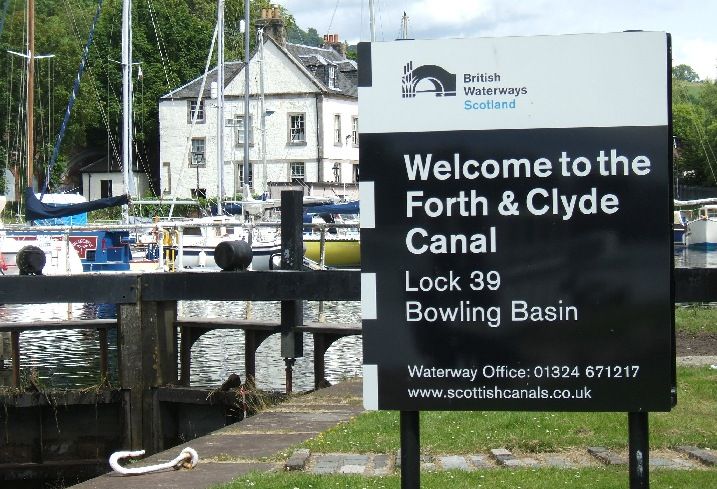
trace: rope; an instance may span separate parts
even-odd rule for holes
[[[110,456],[109,463],[113,470],[123,475],[138,475],[171,469],[178,470],[182,468],[191,469],[195,467],[199,458],[197,452],[189,447],[185,447],[175,459],[164,463],[141,467],[133,468],[127,468],[120,465],[119,460],[125,458],[135,458],[143,456],[145,452],[144,450],[134,451],[119,451],[114,453]]]
[[[167,67],[169,63],[169,58],[166,52],[166,48],[161,31],[158,26],[155,20],[155,15],[153,5],[151,0],[148,0],[148,7],[150,15],[150,19],[154,30],[155,38],[156,39],[158,48],[167,85],[167,90],[172,90],[172,86],[169,79],[169,75]],[[173,72],[172,77],[175,78]]]

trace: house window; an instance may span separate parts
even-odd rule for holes
[[[192,138],[191,143],[191,150],[189,163],[190,167],[202,167],[206,166],[206,153],[205,151],[206,147],[205,138]]]
[[[162,162],[162,173],[161,177],[162,193],[163,195],[167,195],[171,194],[171,169],[170,162]]]
[[[333,166],[334,182],[339,183],[340,183],[341,179],[341,166],[339,162],[335,162]]]
[[[189,100],[188,103],[188,122],[191,123],[196,111],[196,122],[201,123],[205,122],[205,105],[204,100],[201,100],[198,105],[196,100]]]
[[[239,185],[242,189],[245,182],[244,177],[244,165],[242,161],[238,161],[238,171]],[[248,180],[246,183],[250,188],[253,188],[253,165],[249,162],[248,169]]]
[[[244,125],[245,117],[242,115],[235,115],[232,124],[235,129],[235,139],[237,147],[243,146],[244,142],[245,130]],[[253,138],[253,118],[250,114],[248,121],[249,121],[249,144],[251,147],[254,143]]]
[[[191,191],[191,195],[193,199],[200,199],[198,198],[206,199],[206,189],[204,188],[192,188]]]
[[[330,89],[336,89],[337,87],[337,71],[336,66],[332,65],[328,65],[327,75],[328,81],[327,79],[327,84]]]
[[[351,138],[353,146],[358,146],[359,136],[359,132],[358,117],[353,117],[352,120],[352,129]]]
[[[334,144],[338,146],[342,146],[341,135],[341,115],[339,114],[335,114],[334,117]]]
[[[354,166],[353,164],[353,181],[355,182],[359,182],[359,165],[355,164]]]
[[[112,180],[100,180],[100,186],[101,198],[106,198],[111,197],[113,196],[112,191]]]
[[[295,113],[293,114],[289,114],[289,144],[306,144],[305,123],[305,113]]]
[[[304,162],[291,162],[290,173],[291,173],[290,178],[292,183],[305,183],[305,166]]]

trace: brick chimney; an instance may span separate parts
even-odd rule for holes
[[[280,46],[285,47],[286,45],[286,30],[280,9],[274,5],[270,8],[261,8],[261,18],[256,20],[255,24],[257,29],[262,28],[264,29],[264,34],[272,37]]]
[[[323,36],[324,38],[324,46],[333,48],[335,50],[344,58],[346,58],[347,49],[348,47],[345,42],[340,42],[338,34],[328,34]]]

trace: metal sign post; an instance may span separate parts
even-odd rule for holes
[[[400,434],[401,456],[401,489],[420,489],[420,413],[417,411],[400,411]]]

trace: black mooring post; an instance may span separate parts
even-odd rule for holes
[[[649,489],[649,445],[648,412],[629,412],[628,417],[629,441],[629,467],[630,489]]]
[[[281,247],[282,251],[281,264],[282,270],[301,270],[303,262],[303,191],[281,191]],[[285,392],[290,393],[292,389],[292,368],[296,358],[303,357],[303,333],[297,331],[297,327],[303,325],[303,302],[299,300],[281,301],[281,355],[286,363],[287,383]]]
[[[401,489],[420,489],[420,440],[419,411],[400,411],[400,418],[401,474]]]

